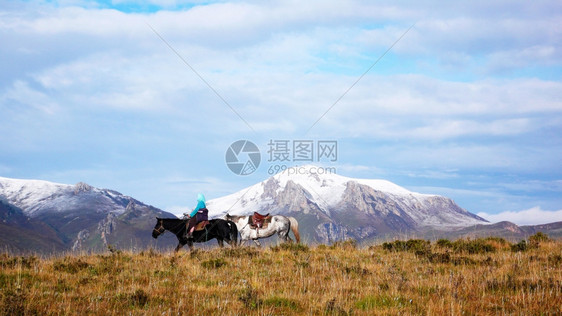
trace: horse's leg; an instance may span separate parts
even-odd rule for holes
[[[247,243],[245,242],[251,239],[250,233],[250,230],[251,229],[247,228],[240,231],[240,246],[243,246]]]
[[[187,243],[187,244],[189,247],[191,253],[194,249],[193,244],[193,243],[190,239]]]
[[[184,238],[178,238],[178,244],[176,248],[175,247],[175,252],[179,251],[187,242],[188,241]]]
[[[292,240],[289,236],[289,227],[287,227],[287,230],[282,230],[278,231],[278,235],[280,239],[281,239],[285,242],[292,242]]]
[[[261,247],[261,245],[259,241],[257,240],[259,239],[253,239],[254,243],[259,247]]]
[[[218,242],[220,248],[223,248],[224,246],[223,239],[217,238],[217,242]]]
[[[176,248],[175,247],[175,252],[177,252],[185,245],[181,243],[181,242],[179,243],[178,244]]]
[[[235,244],[234,240],[231,239],[230,236],[231,238],[230,234],[223,240],[227,242],[227,244],[231,246],[231,247],[235,247],[233,245],[234,242]]]

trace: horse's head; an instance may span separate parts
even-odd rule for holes
[[[152,233],[152,237],[156,239],[158,236],[162,234],[165,230],[163,223],[163,220],[160,218],[156,218],[157,220],[157,222],[154,228]]]
[[[237,222],[244,216],[229,215],[231,214],[226,213],[226,215],[224,215],[223,219],[226,220],[231,221],[235,223],[239,223]]]

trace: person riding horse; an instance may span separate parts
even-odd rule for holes
[[[196,226],[199,222],[208,220],[208,211],[206,207],[205,198],[203,194],[199,193],[197,200],[197,204],[194,210],[190,214],[184,213],[184,214],[188,219],[187,230],[186,238],[190,239],[193,235],[193,231],[194,231]]]

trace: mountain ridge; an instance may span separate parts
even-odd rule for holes
[[[211,216],[219,217],[229,213],[233,215],[248,215],[254,212],[289,215],[314,226],[313,231],[305,231],[305,235],[311,240],[319,242],[328,242],[349,238],[360,239],[397,232],[416,232],[426,227],[438,227],[451,229],[485,223],[486,220],[463,209],[451,200],[442,196],[412,192],[389,181],[376,179],[354,179],[335,174],[321,174],[313,170],[324,170],[314,166],[309,165],[288,169],[261,182],[221,198],[210,200],[208,206]]]
[[[0,239],[6,247],[14,251],[25,251],[29,249],[42,249],[46,252],[71,251],[99,251],[111,246],[118,249],[143,248],[150,246],[157,248],[168,248],[174,246],[174,238],[167,236],[157,241],[152,240],[150,233],[155,222],[155,217],[176,217],[172,214],[161,210],[113,190],[96,188],[82,182],[72,185],[63,184],[39,180],[31,180],[13,179],[0,177],[0,200],[2,208],[0,214],[1,224],[4,230],[0,235]],[[39,242],[41,247],[34,247]]]
[[[519,226],[510,222],[488,223],[481,218],[463,209],[450,199],[441,196],[411,192],[386,180],[356,179],[335,175],[291,175],[288,170],[286,174],[278,174],[247,188],[221,198],[208,201],[209,217],[219,217],[229,212],[233,214],[250,214],[255,211],[292,216],[297,218],[302,239],[308,243],[331,243],[351,238],[364,243],[400,238],[474,238],[484,236],[497,236],[515,240],[525,238],[539,231],[546,233],[553,237],[562,237],[562,222]],[[0,243],[3,251],[19,253],[36,253],[51,254],[72,251],[90,252],[105,251],[110,246],[117,249],[173,249],[178,242],[173,234],[165,234],[155,241],[150,235],[155,222],[154,217],[176,217],[172,214],[110,189],[99,189],[82,182],[72,185],[56,183],[40,180],[25,180],[0,177]]]

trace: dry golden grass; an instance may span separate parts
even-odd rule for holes
[[[475,254],[439,247],[435,243],[423,251],[389,251],[380,246],[357,249],[353,243],[310,247],[292,244],[260,249],[244,248],[173,253],[143,252],[110,252],[98,255],[71,255],[63,257],[43,258],[0,255],[0,311],[6,315],[157,315],[195,314],[204,315],[294,315],[306,314],[323,315],[391,315],[395,314],[466,315],[514,314],[521,315],[562,315],[562,241],[551,241],[524,252],[513,252],[500,242],[495,252]]]

